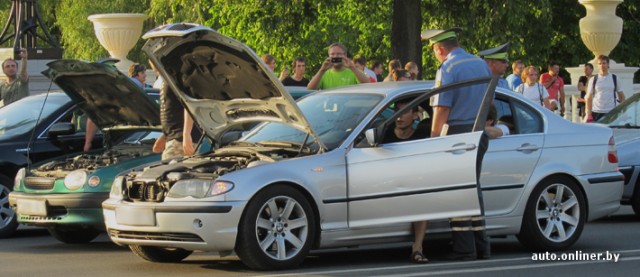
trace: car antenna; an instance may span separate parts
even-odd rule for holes
[[[36,121],[30,137],[27,146],[27,152],[26,150],[27,158],[27,164],[26,162],[27,171],[30,170],[31,162],[30,156],[31,148],[37,128],[38,124],[41,119],[42,114],[46,103],[53,84],[53,80],[50,80],[50,83],[48,88],[41,108]]]

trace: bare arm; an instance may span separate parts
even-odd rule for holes
[[[97,131],[97,126],[90,120],[92,119],[87,119],[86,124],[85,139],[85,143],[83,149],[85,152],[90,150],[92,146],[92,142],[95,135]]]
[[[22,81],[27,81],[29,76],[28,77],[27,68],[27,58],[28,54],[25,48],[21,48],[20,51],[21,62],[21,66],[20,70],[19,77],[21,80]]]
[[[317,89],[321,79],[324,74],[331,66],[330,58],[326,58],[322,65],[320,69],[312,78],[309,83],[307,87],[308,89],[313,90]]]
[[[621,103],[625,101],[625,95],[623,91],[619,91],[617,92],[618,96],[618,100],[620,104]]]
[[[355,65],[352,60],[351,60],[347,58],[343,58],[343,62],[345,66],[353,72],[356,76],[360,84],[361,83],[369,83],[370,81],[367,75],[362,71],[356,68]]]
[[[152,151],[155,153],[162,153],[166,145],[166,139],[163,133],[155,142],[153,146]]]
[[[492,139],[497,138],[503,136],[503,133],[501,129],[496,127],[490,126],[486,126],[485,129],[485,131],[489,137],[490,138]]]
[[[544,107],[550,110],[551,110],[551,104],[548,98],[544,98],[543,101],[543,103]]]
[[[195,151],[191,134],[192,129],[193,125],[193,120],[192,118],[186,109],[184,111],[183,135],[183,147],[184,155],[187,156],[194,155]]]
[[[436,137],[440,136],[443,127],[446,122],[447,122],[450,111],[450,107],[442,106],[434,106],[433,109],[433,120],[432,124],[431,137]]]
[[[593,95],[591,91],[589,90],[588,90],[585,96],[585,118],[591,118],[592,116],[592,109]]]

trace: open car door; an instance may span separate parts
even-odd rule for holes
[[[480,210],[476,172],[476,163],[487,114],[493,98],[497,78],[483,78],[449,85],[431,90],[427,89],[418,97],[398,111],[379,126],[365,131],[370,146],[352,148],[347,155],[349,228],[466,216],[480,215]],[[391,143],[383,143],[385,130],[393,127],[393,123],[399,115],[421,103],[426,102],[431,96],[442,93],[449,93],[463,86],[474,86],[474,90],[485,94],[472,132],[438,137]],[[379,119],[374,116],[373,121]]]

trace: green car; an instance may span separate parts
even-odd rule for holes
[[[159,94],[157,90],[143,90],[122,73],[110,66],[99,63],[89,63],[77,60],[59,60],[48,64],[49,69],[43,73],[54,81],[84,111],[84,115],[77,115],[76,123],[58,123],[51,126],[47,132],[48,137],[64,137],[83,131],[87,116],[96,124],[105,137],[105,147],[98,150],[55,158],[20,170],[15,178],[14,191],[9,194],[10,205],[16,212],[18,223],[48,228],[53,237],[65,243],[86,243],[98,236],[104,227],[101,203],[108,198],[109,192],[115,176],[132,168],[160,160],[160,154],[152,153],[152,147],[155,141],[161,134],[161,127],[158,102]]]

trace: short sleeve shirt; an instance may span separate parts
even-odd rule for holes
[[[332,69],[326,71],[322,77],[318,86],[319,89],[327,89],[350,85],[358,84],[359,82],[355,74],[350,69],[346,68],[340,71],[337,71],[332,68]]]
[[[516,89],[522,82],[522,81],[521,77],[515,74],[509,74],[511,75],[507,76],[506,80],[510,89],[515,91],[515,87]]]
[[[613,79],[612,74],[608,74],[604,76],[599,75],[594,85],[594,78],[590,79],[587,90],[587,94],[593,94],[592,111],[598,113],[606,113],[612,110],[616,105],[616,101],[614,97],[615,91],[614,92],[615,86]]]
[[[447,124],[452,126],[457,125],[473,124],[480,106],[482,102],[487,84],[477,84],[456,89],[452,92],[440,94],[433,97],[431,104],[433,106],[445,106],[451,109],[448,117]],[[466,80],[491,76],[490,70],[486,62],[478,57],[468,53],[461,48],[456,48],[450,52],[436,73],[436,87]]]
[[[552,99],[559,100],[559,96],[558,96],[560,88],[564,87],[564,82],[563,80],[559,75],[555,82],[552,83],[547,89],[547,90],[549,94],[549,99]],[[544,84],[545,83],[551,80],[552,76],[548,74],[550,73],[543,73],[540,78],[540,83]]]
[[[0,81],[0,98],[3,102],[5,106],[29,95],[29,88],[28,81],[23,81],[19,78],[14,81],[14,82],[10,84],[5,81]]]
[[[516,93],[519,93],[532,102],[542,106],[544,105],[543,101],[545,98],[549,98],[549,93],[542,84],[536,83],[531,86],[525,83],[521,83],[515,90]]]
[[[303,78],[299,81],[298,81],[294,79],[290,76],[287,76],[282,82],[283,85],[286,86],[302,86],[306,87],[308,85],[309,81],[308,79],[304,78]]]

